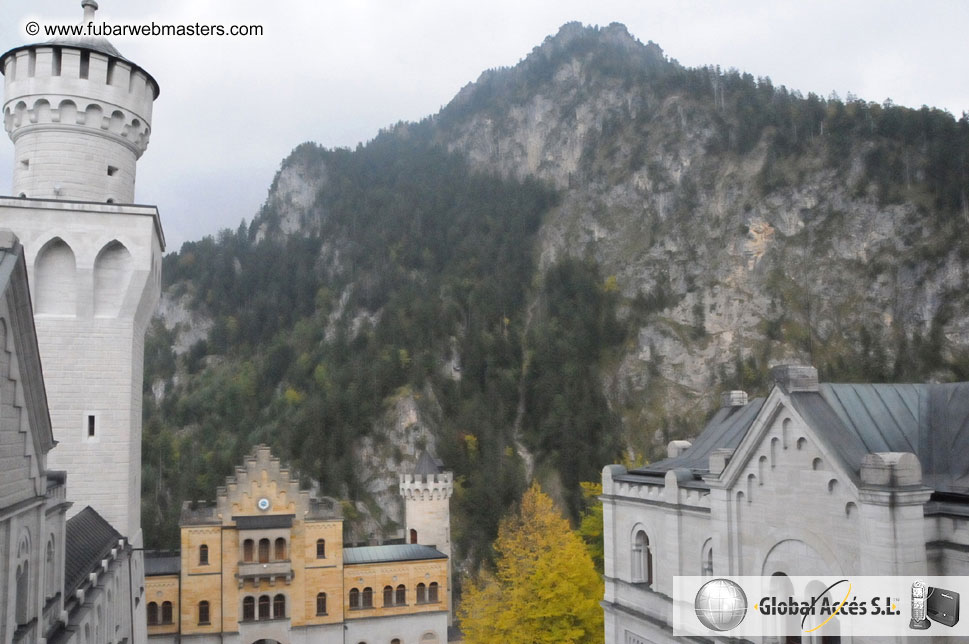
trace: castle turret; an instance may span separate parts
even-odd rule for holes
[[[13,196],[115,203],[134,203],[135,165],[148,146],[153,102],[159,93],[158,84],[145,70],[125,58],[105,38],[87,35],[98,5],[94,0],[83,0],[84,20],[81,26],[86,35],[56,38],[48,42],[14,48],[0,57],[0,68],[5,78],[4,127],[15,146]]]
[[[49,454],[50,467],[68,471],[68,499],[73,502],[72,515],[90,505],[137,546],[141,544],[140,501],[143,347],[145,330],[158,300],[164,239],[156,207],[129,205],[134,199],[135,163],[147,147],[153,99],[159,94],[157,82],[139,66],[124,58],[106,39],[87,34],[97,8],[95,0],[84,0],[83,35],[16,47],[0,56],[0,71],[4,76],[3,124],[15,145],[13,196],[0,198],[0,220],[18,235],[24,247],[52,425],[58,446]]]
[[[406,541],[409,543],[433,546],[448,556],[448,591],[449,625],[452,620],[452,573],[449,500],[453,492],[453,473],[443,470],[442,463],[425,451],[418,460],[413,473],[400,475],[400,492],[405,502]]]

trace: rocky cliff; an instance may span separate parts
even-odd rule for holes
[[[685,68],[615,24],[599,29],[569,23],[513,68],[486,71],[438,114],[418,124],[399,123],[356,152],[301,146],[284,162],[265,207],[249,227],[166,258],[169,328],[178,314],[180,338],[188,338],[191,316],[213,321],[206,340],[184,351],[176,369],[197,379],[218,379],[218,368],[199,361],[207,355],[227,355],[237,381],[245,346],[263,399],[252,411],[269,427],[278,414],[317,428],[328,454],[353,454],[311,477],[345,485],[342,491],[367,497],[376,525],[392,529],[400,508],[389,498],[396,479],[388,472],[405,466],[431,440],[459,473],[457,539],[474,528],[476,512],[498,513],[520,491],[522,474],[537,474],[568,499],[578,477],[592,478],[605,462],[621,456],[655,458],[668,440],[694,434],[724,388],[765,391],[767,369],[776,362],[813,363],[827,380],[948,380],[969,378],[969,292],[965,289],[968,255],[969,122],[942,112],[803,95],[735,70]],[[376,395],[371,412],[332,407],[337,383]],[[153,382],[159,424],[187,419],[171,412],[186,396]],[[293,292],[290,306],[274,301],[251,315],[253,282]],[[205,286],[201,259],[244,283],[235,297],[231,285]],[[348,413],[365,425],[335,441],[332,428],[349,423]],[[236,434],[239,449],[260,432]],[[353,366],[356,355],[372,357],[369,367]],[[170,370],[148,374],[172,384]],[[570,451],[588,455],[585,461],[568,460]],[[511,483],[495,491],[494,478]]]

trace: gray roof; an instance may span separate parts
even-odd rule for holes
[[[836,454],[849,472],[858,475],[865,454],[877,452],[911,452],[918,456],[923,470],[923,483],[939,492],[969,494],[969,383],[935,384],[835,384],[821,383],[816,392],[800,391],[789,394],[793,407]],[[717,412],[691,447],[681,455],[639,468],[617,478],[661,477],[671,469],[683,468],[693,471],[695,480],[708,470],[709,455],[717,448],[735,449],[761,411],[765,399],[757,399],[740,408],[722,408]]]
[[[268,515],[233,516],[232,518],[235,522],[238,529],[244,530],[251,529],[264,529],[289,528],[292,526],[295,514],[270,514]]]
[[[443,472],[443,463],[439,460],[431,456],[429,452],[426,449],[421,455],[415,467],[414,474],[419,475],[431,475]]]
[[[668,470],[681,468],[691,470],[697,476],[708,471],[709,456],[715,449],[724,448],[736,449],[756,418],[765,402],[765,398],[758,398],[741,407],[721,407],[713,416],[699,436],[685,452],[679,456],[632,470],[629,474],[663,477]]]
[[[69,596],[78,589],[90,573],[95,571],[100,564],[101,560],[107,557],[112,549],[118,546],[121,534],[92,508],[88,506],[66,522],[65,551],[65,596]]]
[[[95,51],[109,56],[126,60],[122,55],[117,48],[112,45],[106,38],[97,36],[58,36],[44,43],[50,45],[70,47]]]
[[[791,395],[793,405],[809,424],[820,432],[852,472],[859,472],[865,454],[875,452],[910,452],[917,455],[922,466],[923,483],[937,491],[969,495],[969,383],[946,384],[821,384],[817,393],[802,392]]]
[[[181,558],[179,553],[165,552],[146,552],[144,560],[145,572],[145,576],[176,575],[180,573],[180,564]]]
[[[362,564],[399,561],[444,559],[448,557],[432,546],[413,544],[399,544],[395,545],[386,545],[345,548],[343,552],[343,559],[344,565]]]

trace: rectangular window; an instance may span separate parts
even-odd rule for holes
[[[52,76],[61,76],[62,56],[62,51],[58,48],[54,48],[52,58]]]
[[[87,420],[87,434],[89,438],[93,438],[95,435],[95,415],[88,415]]]
[[[80,60],[79,75],[81,79],[88,79],[89,74],[90,58],[90,52],[86,51],[81,52]]]
[[[28,77],[34,77],[36,72],[36,50],[30,49],[28,56]]]
[[[111,165],[107,166],[107,175],[110,176],[115,176],[118,171],[118,167],[110,166]]]
[[[109,59],[107,69],[106,81],[108,85],[112,85],[114,80],[116,63],[115,59]]]

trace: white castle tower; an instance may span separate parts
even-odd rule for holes
[[[15,231],[24,246],[53,432],[58,445],[50,453],[48,466],[68,472],[67,488],[73,514],[90,505],[136,546],[142,545],[140,522],[143,350],[145,329],[158,301],[164,239],[156,207],[133,205],[136,162],[148,145],[153,100],[159,95],[158,85],[146,71],[126,59],[104,38],[79,37],[17,47],[0,56],[0,70],[4,77],[3,124],[15,147],[13,197],[0,197],[0,224]],[[84,22],[92,22],[97,2],[83,0]]]
[[[453,492],[453,472],[444,471],[441,462],[425,451],[418,460],[413,474],[400,474],[400,493],[405,501],[405,519],[406,531],[405,536],[407,543],[427,545],[433,546],[448,557],[448,623],[451,624],[453,615],[452,602],[452,572],[449,500]]]

